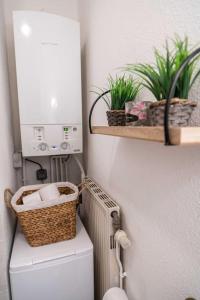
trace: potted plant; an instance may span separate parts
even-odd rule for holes
[[[134,101],[140,89],[140,83],[133,79],[132,76],[127,77],[124,75],[120,76],[116,76],[114,79],[111,75],[108,79],[108,88],[110,91],[110,97],[107,95],[101,98],[103,98],[103,99],[106,103],[109,109],[106,113],[107,114],[108,124],[110,126],[125,126],[126,124],[125,108],[125,104],[130,101]],[[98,91],[92,91],[99,95],[106,90],[98,88]]]
[[[164,119],[164,114],[166,99],[168,97],[170,88],[176,73],[185,59],[190,53],[190,49],[187,36],[183,40],[177,35],[173,41],[173,49],[170,51],[167,41],[163,54],[155,48],[154,52],[155,60],[154,64],[129,64],[126,69],[138,75],[142,80],[141,84],[151,92],[155,97],[157,101],[152,103],[149,108],[149,114],[150,124],[153,126],[159,126],[163,125]],[[169,124],[172,126],[187,126],[191,117],[192,112],[197,104],[195,101],[188,100],[189,92],[200,73],[200,71],[196,71],[196,66],[199,56],[188,64],[183,71],[177,83],[174,98],[172,99],[169,114]]]

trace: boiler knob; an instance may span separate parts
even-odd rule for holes
[[[69,145],[67,142],[63,142],[61,145],[61,149],[66,150],[68,149]]]
[[[46,143],[40,143],[38,147],[39,147],[39,150],[43,151],[47,150],[48,146]]]

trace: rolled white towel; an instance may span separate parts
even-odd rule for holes
[[[38,204],[42,202],[40,201],[42,201],[40,196],[39,191],[37,191],[29,195],[25,196],[24,196],[22,200],[24,205],[28,205],[31,206],[29,205],[33,206]]]
[[[49,201],[57,199],[60,197],[60,194],[58,189],[55,184],[50,184],[46,186],[39,190],[40,195],[43,201]]]

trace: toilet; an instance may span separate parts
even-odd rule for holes
[[[128,298],[124,290],[120,288],[116,287],[109,289],[106,293],[103,298],[103,300],[128,300]]]

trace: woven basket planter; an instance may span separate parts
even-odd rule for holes
[[[11,205],[15,212],[17,216],[21,226],[26,239],[31,246],[35,247],[53,243],[74,238],[76,235],[76,210],[78,195],[78,189],[75,185],[68,183],[58,183],[57,186],[59,190],[60,194],[64,194],[68,195],[68,201],[64,200],[46,201],[41,201],[41,204],[37,204],[37,208],[35,208],[23,205],[22,198],[27,195],[33,193],[45,185],[28,186],[20,188],[17,192],[13,197],[11,201]]]
[[[106,112],[108,121],[108,125],[111,126],[125,126],[126,124],[126,119],[125,110],[111,110]]]
[[[176,127],[185,127],[189,125],[189,123],[193,111],[197,105],[198,104],[194,101],[182,99],[175,98],[171,100],[171,103],[169,111],[169,126]],[[166,100],[162,100],[162,101],[153,102],[150,106],[148,112],[149,119],[151,127],[152,126],[163,126],[164,122],[164,116]]]

